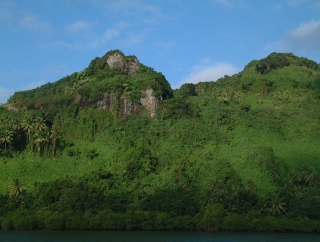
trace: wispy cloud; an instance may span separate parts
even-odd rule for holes
[[[286,2],[289,7],[295,7],[293,8],[301,7],[303,5],[305,7],[315,9],[320,9],[320,4],[319,0],[287,0],[285,1],[283,0],[284,4]]]
[[[66,30],[70,33],[77,33],[89,30],[89,29],[93,28],[94,24],[94,23],[87,22],[82,20],[78,20],[80,21],[77,21],[72,24],[66,26]]]
[[[13,14],[10,10],[4,9],[0,9],[0,21],[3,21],[4,22],[12,19],[13,15]]]
[[[232,75],[238,72],[240,70],[231,64],[227,63],[212,63],[210,59],[207,58],[202,61],[200,65],[195,65],[192,69],[190,73],[181,80],[179,84],[181,85],[184,83],[195,83],[209,81],[215,81],[225,75]]]
[[[10,1],[2,0],[0,6],[0,21],[4,23],[8,23],[7,22],[12,20],[14,16],[14,10],[16,6],[16,3],[12,1]]]
[[[46,22],[40,21],[37,16],[30,14],[28,14],[23,17],[19,23],[19,27],[30,31],[36,31],[47,32],[52,32],[53,30],[53,29],[52,25]]]
[[[124,45],[129,46],[141,43],[144,39],[145,38],[145,34],[143,33],[130,33],[128,37],[125,38],[121,41]]]
[[[308,22],[299,24],[301,25],[295,29],[284,34],[284,36],[277,42],[271,44],[266,47],[267,50],[272,50],[274,49],[282,51],[289,51],[293,52],[298,51],[311,51],[316,52],[320,51],[320,21],[313,20]]]
[[[136,9],[140,11],[154,13],[159,11],[160,10],[159,8],[148,3],[146,3],[142,1],[122,0],[116,0],[114,1],[110,1],[108,5],[109,8],[116,11],[122,11],[126,9]]]
[[[159,41],[161,42],[157,42],[156,45],[162,48],[169,49],[170,49],[174,46],[175,42],[176,41]]]
[[[234,5],[232,4],[230,0],[211,0],[211,2],[216,3],[229,8],[233,8]]]
[[[58,49],[65,48],[75,50],[83,50],[95,48],[99,48],[101,47],[115,38],[120,35],[120,31],[115,28],[109,28],[99,37],[93,40],[86,42],[81,42],[81,41],[74,43],[71,44],[61,40],[57,41],[54,41],[47,45],[42,45],[43,48],[48,49],[46,48],[53,49]]]
[[[103,42],[108,41],[118,36],[121,33],[118,30],[111,28],[106,31],[105,32],[102,37],[101,40]]]

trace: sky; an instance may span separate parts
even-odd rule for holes
[[[179,87],[184,83],[196,83],[200,81],[215,81],[221,77],[239,72],[252,60],[263,58],[273,52],[290,52],[298,56],[307,58],[320,63],[320,0],[161,0],[0,0],[0,103],[6,103],[8,98],[16,91],[28,90],[50,82],[54,82],[68,75],[85,69],[95,57],[101,57],[110,50],[120,49],[125,55],[135,55],[140,62],[163,74],[174,89]]]

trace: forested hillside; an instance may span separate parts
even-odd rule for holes
[[[287,53],[273,53],[263,59],[250,62],[240,73],[222,78],[215,82],[201,82],[197,84],[183,84],[178,90],[172,90],[164,75],[140,63],[135,56],[126,56],[117,49],[93,60],[85,70],[32,90],[15,93],[0,109],[0,220],[2,229],[132,229],[155,230],[174,229],[320,232],[320,106],[320,65],[313,61]]]

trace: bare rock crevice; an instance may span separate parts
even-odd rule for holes
[[[142,92],[142,93],[145,97],[140,99],[140,104],[133,101],[124,97],[124,96],[120,97],[120,101],[119,99],[118,101],[114,93],[106,94],[105,94],[103,99],[97,102],[97,108],[101,110],[102,109],[106,109],[110,111],[112,113],[114,113],[116,105],[118,105],[117,102],[121,102],[119,104],[120,117],[123,118],[127,116],[128,115],[135,113],[140,113],[142,107],[145,107],[146,109],[150,114],[151,118],[155,118],[156,116],[156,110],[158,106],[158,102],[156,98],[152,95],[153,93],[153,88],[149,88]]]

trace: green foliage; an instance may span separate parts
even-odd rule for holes
[[[162,73],[157,72],[141,64],[135,75],[130,75],[121,69],[110,69],[106,62],[108,56],[118,52],[127,64],[134,60],[134,56],[125,57],[122,52],[116,50],[93,60],[87,69],[36,89],[14,94],[6,108],[13,107],[21,109],[12,113],[0,106],[0,220],[2,229],[52,229],[165,230],[169,229],[245,231],[287,231],[319,232],[320,208],[319,185],[320,155],[318,142],[320,138],[319,119],[319,66],[312,61],[289,54],[273,53],[263,60],[250,62],[243,71],[233,76],[226,76],[215,82],[201,82],[197,84],[184,84],[174,93]],[[152,88],[159,103],[156,118],[137,113],[119,119],[120,108],[119,101],[128,98],[138,103],[146,88]],[[95,107],[97,102],[111,93],[115,95],[116,103],[113,112]]]
[[[262,74],[266,74],[272,70],[274,70],[285,67],[285,66],[294,65],[306,67],[306,68],[316,70],[320,67],[319,66],[316,62],[309,60],[305,58],[300,58],[295,56],[291,53],[271,53],[270,55],[256,63],[256,67],[255,65],[257,71]]]
[[[196,88],[195,90],[196,85],[191,83],[184,83],[186,84],[182,84],[180,88],[177,90],[177,94],[175,95],[182,97],[192,96],[196,96]]]

